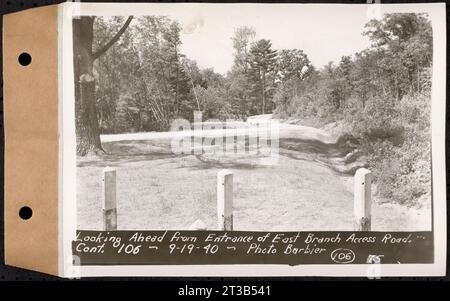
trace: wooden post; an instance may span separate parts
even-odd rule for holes
[[[222,170],[218,172],[217,179],[217,206],[218,222],[218,226],[220,230],[229,231],[233,231],[233,173],[228,170]]]
[[[194,129],[193,154],[195,155],[199,155],[203,154],[203,136],[202,132],[203,128],[202,111],[194,111]]]
[[[116,169],[110,167],[106,167],[103,171],[103,180],[102,178],[103,186],[103,212],[104,228],[106,231],[117,230],[117,211],[116,188]]]
[[[197,123],[201,123],[203,122],[202,117],[202,111],[195,111],[193,112],[194,118],[194,122]]]
[[[371,231],[371,180],[372,178],[370,169],[361,168],[356,171],[354,178],[354,219],[355,217],[354,225],[355,231]]]

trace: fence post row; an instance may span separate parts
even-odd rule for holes
[[[107,231],[117,230],[117,211],[116,188],[116,169],[110,167],[106,167],[103,171],[103,177],[102,181],[103,187],[103,213],[104,229]]]
[[[354,225],[355,231],[371,231],[371,186],[372,176],[369,169],[361,168],[356,171],[354,178]],[[233,231],[233,173],[228,170],[220,170],[217,175],[217,204],[218,226],[219,230],[229,231]],[[107,231],[117,230],[117,210],[116,187],[116,169],[107,166],[103,171],[103,177],[102,181],[103,187],[103,215],[104,229]]]
[[[356,171],[354,179],[354,225],[355,231],[371,231],[371,184],[372,178],[371,171],[365,168],[361,168]]]
[[[220,230],[229,231],[233,231],[233,173],[228,170],[223,170],[218,172],[217,179],[217,208],[218,222],[218,226]]]

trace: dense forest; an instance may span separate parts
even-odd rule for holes
[[[212,68],[202,69],[195,62],[181,53],[181,25],[167,17],[148,16],[131,19],[121,18],[85,17],[93,33],[87,44],[90,54],[87,59],[92,65],[93,90],[95,102],[88,111],[82,104],[82,88],[77,97],[77,120],[87,118],[94,127],[94,135],[101,134],[168,130],[173,119],[178,118],[192,119],[194,110],[202,110],[204,119],[245,119],[252,115],[273,113],[275,117],[286,120],[298,120],[299,124],[322,127],[333,122],[342,132],[357,139],[358,155],[366,157],[368,166],[373,172],[380,197],[402,203],[417,204],[430,197],[431,184],[430,141],[430,104],[432,49],[432,30],[426,14],[386,14],[382,20],[370,20],[361,33],[371,40],[371,46],[360,52],[342,57],[339,61],[320,68],[314,67],[302,49],[274,49],[269,38],[256,39],[257,34],[253,28],[245,26],[236,29],[232,39],[234,61],[231,70],[225,75],[216,73]],[[77,147],[78,155],[87,155],[91,148]],[[75,66],[80,65],[81,56],[74,55]],[[81,49],[75,41],[74,48]],[[77,34],[74,28],[74,42]],[[99,137],[97,143],[101,150]]]

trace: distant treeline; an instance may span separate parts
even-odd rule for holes
[[[274,96],[281,85],[295,79],[304,80],[315,72],[305,52],[297,49],[274,50],[270,41],[266,39],[256,39],[256,33],[251,27],[238,27],[232,40],[234,49],[234,63],[231,70],[225,76],[217,73],[212,69],[200,69],[195,61],[191,60],[180,52],[181,41],[180,37],[181,27],[177,22],[165,17],[146,16],[134,19],[119,41],[106,53],[95,62],[95,69],[97,76],[96,99],[100,130],[104,133],[114,133],[138,131],[167,130],[173,118],[193,119],[193,110],[202,110],[204,118],[224,119],[229,118],[246,120],[247,116],[272,112],[275,108]],[[96,17],[94,25],[94,49],[104,44],[124,24],[124,17],[107,18]]]

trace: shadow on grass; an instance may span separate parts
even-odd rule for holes
[[[339,139],[337,143],[333,144],[327,144],[320,141],[314,140],[308,140],[294,139],[291,138],[287,139],[280,139],[279,144],[280,148],[284,149],[298,152],[303,153],[320,155],[324,155],[328,157],[342,157],[355,149],[357,144],[355,140],[349,138],[345,138]]]
[[[260,165],[256,164],[241,162],[222,162],[218,160],[211,159],[207,159],[203,158],[199,155],[195,155],[196,159],[200,162],[198,164],[189,167],[190,169],[199,170],[205,170],[213,168],[222,169],[231,169],[249,170],[253,170],[265,167]]]
[[[108,154],[100,157],[80,158],[77,161],[77,167],[104,167],[109,166],[113,167],[118,166],[122,164],[138,162],[145,161],[150,161],[162,159],[181,157],[179,155],[175,155],[170,153],[162,152],[158,153],[154,152],[152,153],[141,154],[121,155],[116,155]]]
[[[327,144],[317,141],[294,139],[280,139],[280,154],[293,160],[312,161],[328,168],[338,174],[349,175],[353,175],[356,171],[358,169],[367,165],[365,162],[358,162],[355,156],[352,159],[352,163],[348,160],[344,160],[339,164],[332,160],[338,158],[343,158],[349,153],[354,151],[358,145],[357,140],[349,136],[347,137],[342,137],[334,144]]]
[[[236,159],[223,159],[208,158],[201,155],[179,154],[174,154],[170,149],[170,143],[163,140],[129,140],[131,141],[110,142],[106,142],[102,145],[108,154],[98,157],[82,157],[77,160],[77,167],[96,167],[117,166],[129,163],[158,160],[163,159],[171,159],[187,157],[191,156],[196,159],[191,166],[180,166],[176,168],[188,168],[196,170],[205,170],[214,168],[219,169],[224,169],[228,168],[246,170],[253,170],[267,167],[254,162],[249,162],[248,159],[257,161],[258,157],[252,157],[244,158],[247,162],[243,162],[243,158]],[[318,141],[295,139],[280,139],[279,144],[279,154],[294,160],[312,161],[330,168],[338,173],[351,174],[354,170],[352,169],[343,171],[335,167],[329,158],[339,158],[344,156],[355,149],[356,145],[352,138],[340,139],[334,144],[328,144]]]

